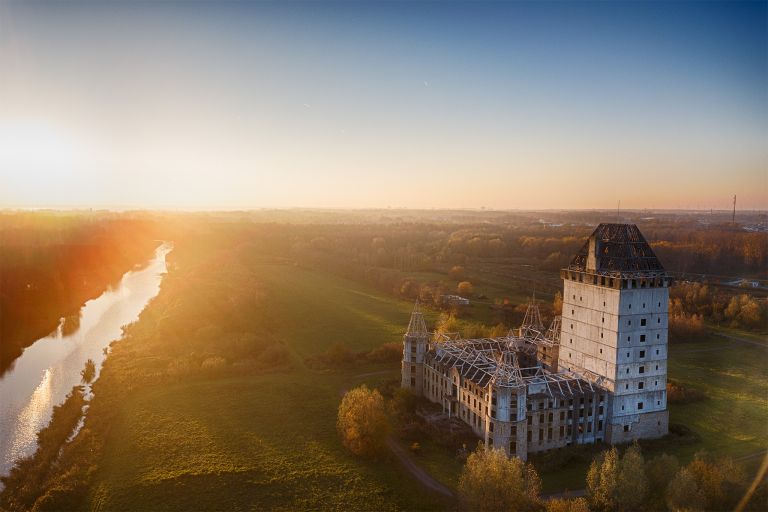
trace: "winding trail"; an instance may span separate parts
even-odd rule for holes
[[[432,476],[419,466],[416,463],[406,449],[390,436],[386,441],[387,446],[390,450],[398,459],[408,472],[426,487],[438,493],[448,497],[454,497],[453,492],[447,487],[433,478]]]

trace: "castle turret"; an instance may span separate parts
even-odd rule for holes
[[[428,346],[428,342],[429,334],[417,300],[414,307],[407,330],[404,336],[403,348],[402,371],[401,387],[411,390],[418,395],[422,395],[423,391],[424,367],[424,361]]]

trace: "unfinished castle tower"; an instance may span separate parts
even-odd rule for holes
[[[669,279],[663,267],[636,226],[628,224],[600,224],[567,268],[560,272],[564,282],[562,323],[558,366],[560,371],[571,371],[599,384],[609,392],[605,434],[607,443],[621,443],[640,438],[660,437],[668,432],[668,415],[666,399]]]
[[[429,334],[427,330],[425,322],[417,301],[411,315],[407,330],[404,336],[402,365],[401,370],[402,379],[401,383],[401,387],[412,390],[416,394],[421,395],[423,389],[424,361],[429,339]]]

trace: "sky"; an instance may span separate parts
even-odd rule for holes
[[[736,193],[739,208],[768,210],[768,2],[623,1],[611,2],[257,2],[0,2],[0,208],[131,208],[228,209],[285,207],[362,208],[366,207],[535,209],[622,208],[728,209]]]

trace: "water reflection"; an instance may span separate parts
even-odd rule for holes
[[[32,454],[36,448],[36,433],[48,423],[54,406],[62,402],[73,386],[80,382],[80,372],[88,358],[93,359],[98,369],[105,356],[102,349],[122,334],[122,326],[135,321],[147,302],[158,293],[161,279],[166,270],[165,257],[172,248],[171,244],[162,244],[146,267],[126,273],[118,286],[105,292],[99,297],[85,304],[76,319],[62,320],[54,333],[37,341],[25,350],[12,367],[0,380],[0,474],[7,474],[15,459]],[[77,327],[69,329],[73,322]]]
[[[44,371],[41,382],[34,391],[28,402],[19,415],[12,435],[7,458],[14,460],[23,456],[25,448],[36,443],[36,435],[39,430],[44,427],[48,420],[48,411],[52,410],[52,380],[53,370],[49,368]]]

